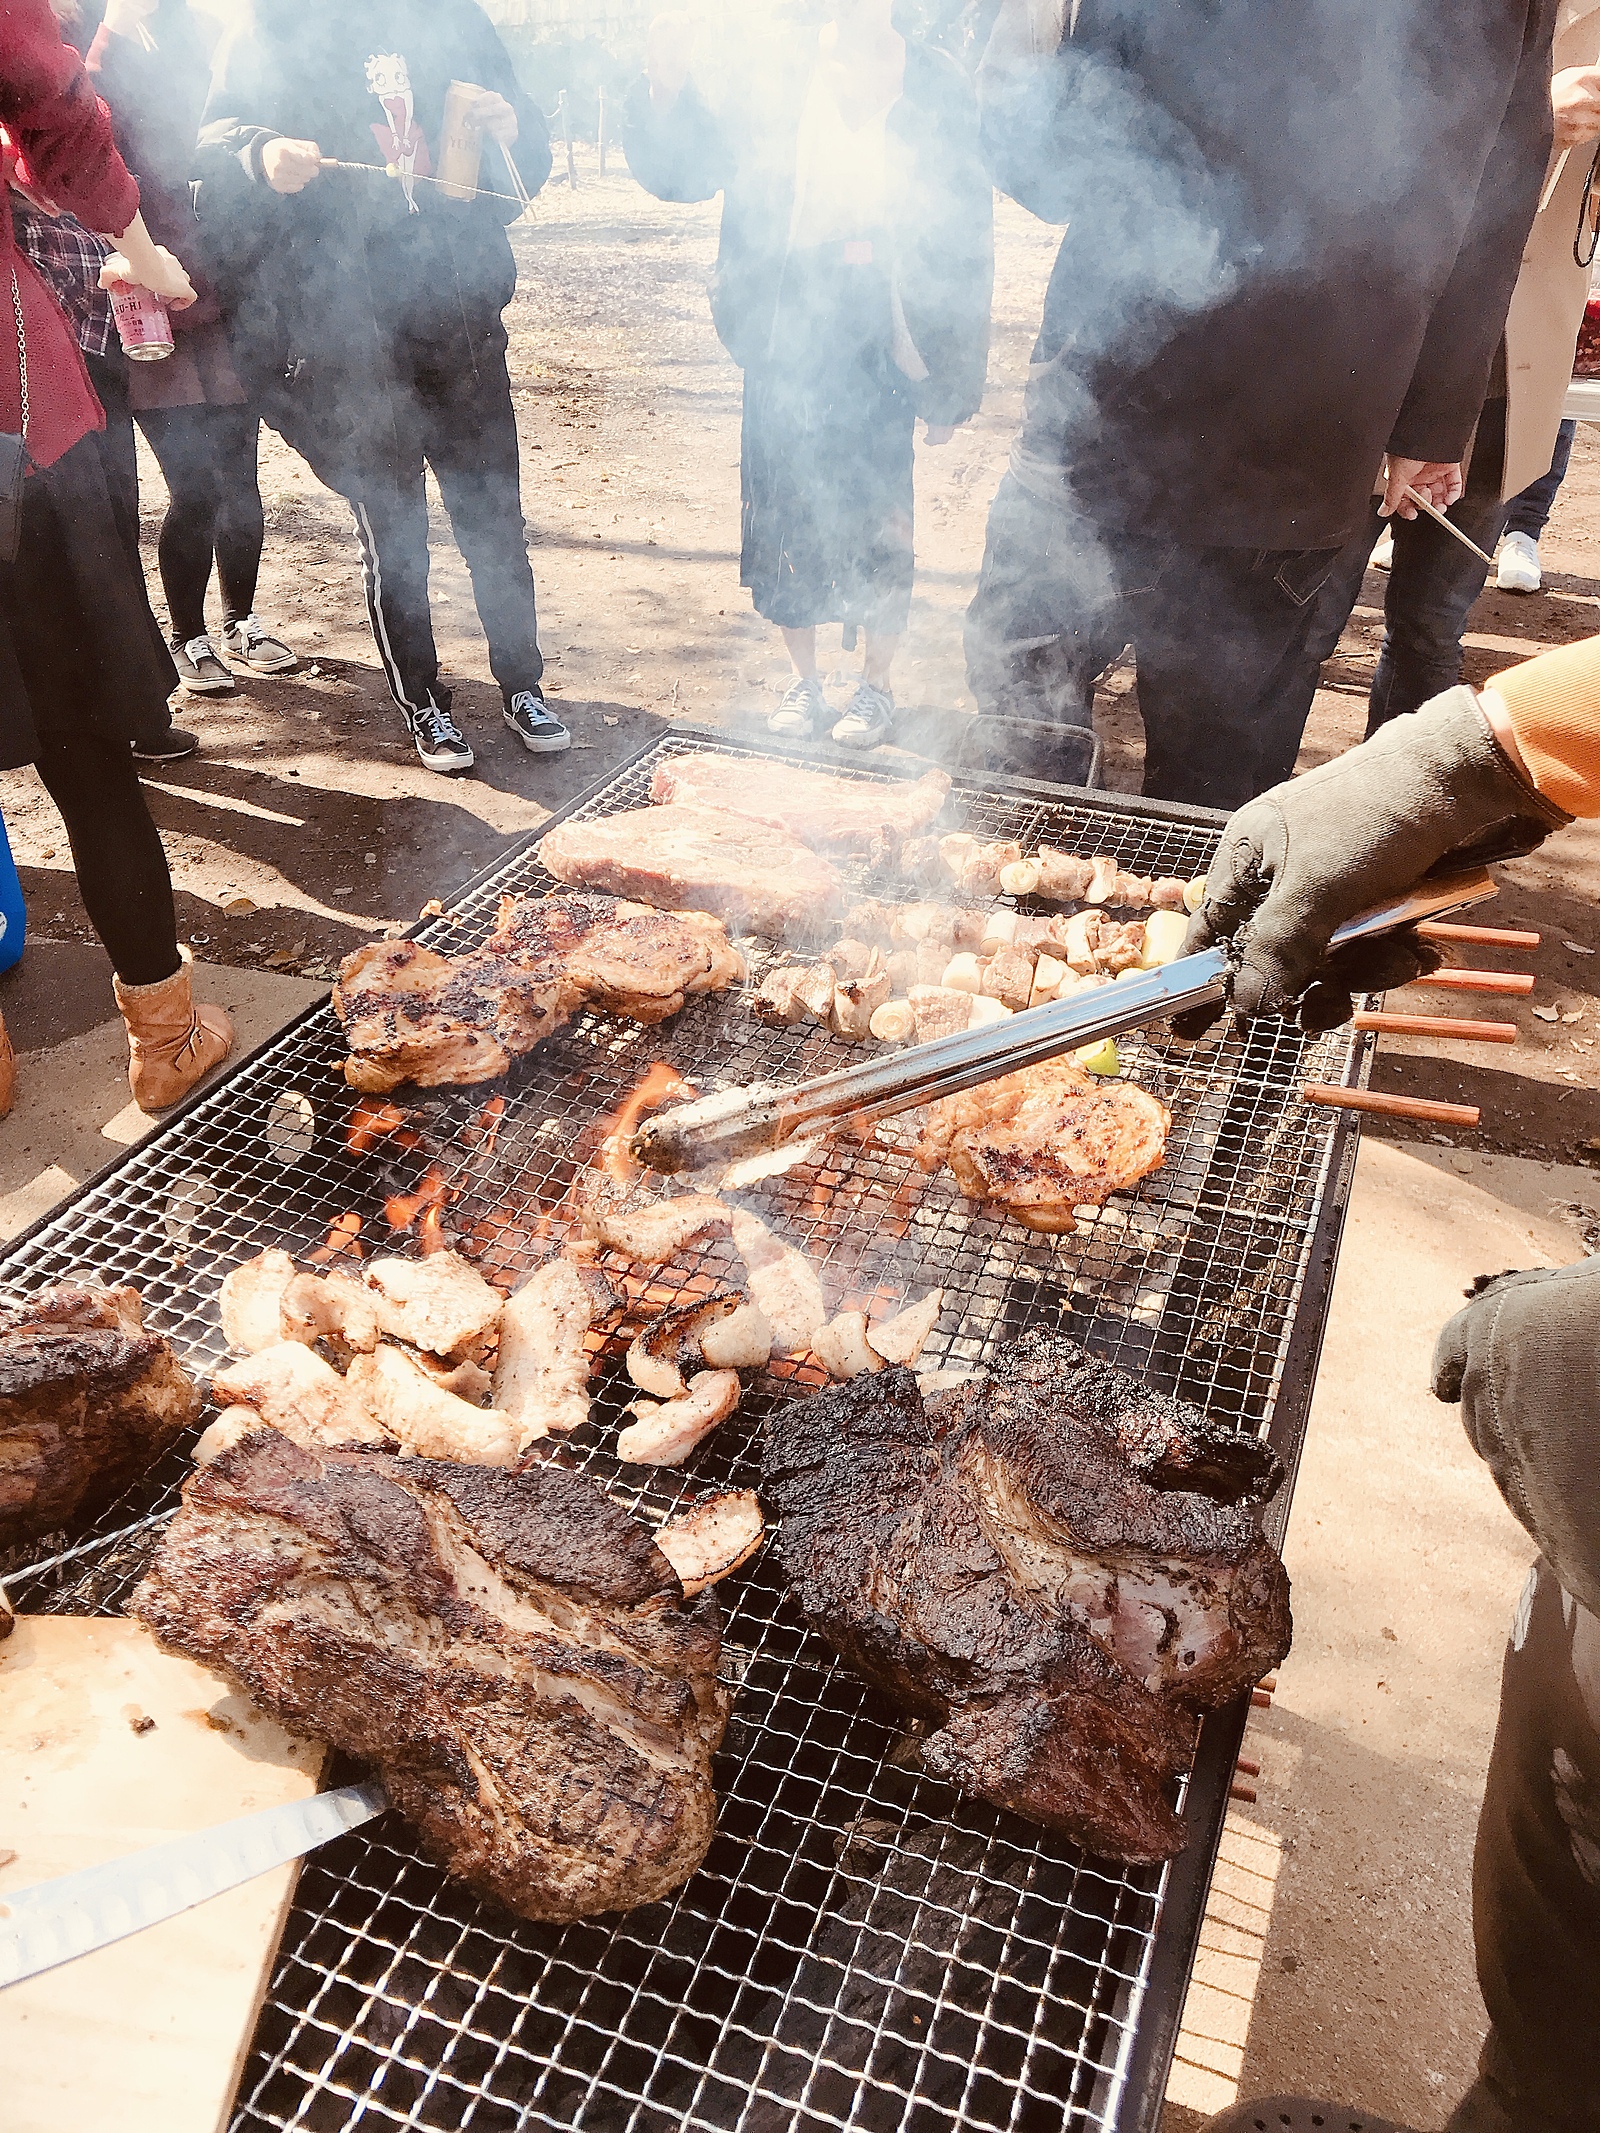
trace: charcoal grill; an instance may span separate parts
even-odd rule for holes
[[[583,2127],[587,2133],[770,2132],[1155,2127],[1246,1708],[1208,1718],[1186,1800],[1192,1844],[1168,1869],[1117,1869],[922,1775],[902,1727],[803,1623],[770,1547],[722,1587],[735,1712],[717,1769],[720,1828],[702,1869],[671,1902],[559,1929],[512,1921],[425,1862],[393,1815],[308,1860],[238,2095],[234,2130]],[[1272,1440],[1293,1473],[1303,1432],[1355,1156],[1353,1122],[1298,1102],[1301,1081],[1362,1081],[1370,1040],[1264,1023],[1188,1050],[1135,1040],[1126,1068],[1165,1097],[1175,1118],[1165,1167],[1060,1238],[1029,1234],[914,1169],[906,1127],[766,1182],[744,1198],[818,1263],[831,1308],[943,1286],[947,1301],[923,1367],[975,1368],[997,1344],[1035,1326],[1066,1327],[1106,1356]],[[150,1320],[202,1371],[222,1358],[215,1294],[227,1270],[269,1244],[305,1253],[350,1209],[384,1236],[383,1199],[432,1158],[446,1175],[450,1229],[503,1276],[538,1262],[609,1115],[657,1058],[672,1062],[699,1088],[820,1073],[859,1054],[825,1033],[766,1029],[743,992],[699,1001],[656,1031],[586,1013],[516,1070],[492,1149],[479,1125],[486,1090],[441,1093],[427,1106],[423,1152],[351,1154],[339,1027],[329,1007],[314,1008],[6,1251],[0,1277],[17,1290],[72,1277],[137,1283]],[[955,786],[946,819],[983,835],[1112,855],[1132,873],[1187,877],[1205,871],[1221,816],[1127,798],[991,780]],[[184,1445],[86,1531],[56,1536],[0,1569],[20,1610],[115,1613],[142,1571],[189,1465]],[[617,1499],[655,1520],[706,1486],[755,1481],[761,1417],[794,1388],[769,1377],[681,1473],[621,1468],[607,1452],[631,1389],[611,1367],[573,1451]],[[531,840],[477,879],[419,937],[450,953],[484,938],[501,892],[549,889]],[[776,761],[800,759],[683,728],[669,731],[565,812],[593,816],[644,803],[658,761],[709,747]],[[728,1243],[711,1242],[649,1292],[666,1304],[728,1277]],[[1288,1491],[1268,1515],[1281,1540]]]

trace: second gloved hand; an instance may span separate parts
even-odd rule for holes
[[[1411,933],[1327,953],[1331,935],[1346,919],[1413,888],[1438,860],[1475,840],[1503,830],[1529,849],[1570,819],[1521,776],[1496,739],[1469,687],[1451,689],[1346,754],[1247,803],[1228,821],[1208,877],[1206,900],[1189,927],[1186,953],[1231,939],[1238,957],[1230,1001],[1240,1018],[1277,1013],[1300,1001],[1304,1026],[1325,1029],[1348,1017],[1353,992],[1385,990],[1432,967],[1431,952]]]

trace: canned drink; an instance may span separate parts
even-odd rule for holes
[[[481,165],[482,133],[467,115],[484,92],[477,84],[452,80],[447,88],[440,134],[440,149],[436,173],[440,191],[447,197],[466,201],[476,196]]]
[[[125,352],[131,361],[156,361],[172,355],[174,344],[167,306],[152,292],[139,285],[125,283],[115,286],[109,293],[114,318]]]

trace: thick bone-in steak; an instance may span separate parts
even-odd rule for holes
[[[1201,1411],[1155,1393],[1061,1335],[1029,1334],[1003,1352],[989,1377],[924,1400],[910,1371],[894,1368],[783,1407],[771,1420],[763,1467],[787,1573],[808,1619],[857,1669],[912,1714],[939,1722],[921,1749],[928,1770],[1112,1858],[1135,1863],[1173,1856],[1186,1839],[1169,1793],[1193,1753],[1196,1712],[1232,1701],[1288,1652],[1291,1628],[1287,1576],[1251,1510],[1282,1478],[1275,1456],[1257,1440],[1214,1426]]]
[[[728,811],[788,832],[817,851],[882,854],[928,826],[938,815],[952,784],[948,774],[933,769],[914,782],[867,782],[777,763],[709,754],[677,756],[660,762],[653,775],[649,797],[657,803],[686,803]]]
[[[753,932],[775,939],[815,928],[837,915],[841,897],[840,880],[832,866],[791,833],[721,809],[682,803],[560,823],[539,844],[539,858],[556,879],[580,887],[604,890],[669,910],[691,907],[714,913],[736,932]]]
[[[0,1304],[0,1547],[18,1544],[99,1509],[150,1467],[200,1412],[203,1397],[163,1337],[144,1330],[140,1294],[129,1286],[100,1291],[62,1282],[23,1300]]]
[[[709,1594],[686,1606],[678,1577],[645,1528],[568,1467],[549,1459],[518,1473],[299,1446],[262,1428],[223,1452],[187,1482],[182,1505],[129,1609],[164,1642],[223,1672],[280,1721],[375,1763],[387,1791],[447,1870],[526,1917],[561,1921],[650,1902],[678,1887],[699,1866],[715,1826],[711,1758],[724,1732],[729,1700],[717,1681],[721,1617]]]

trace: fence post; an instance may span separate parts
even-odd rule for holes
[[[567,93],[564,89],[558,95],[557,119],[564,142],[569,190],[577,190],[577,177]]]

